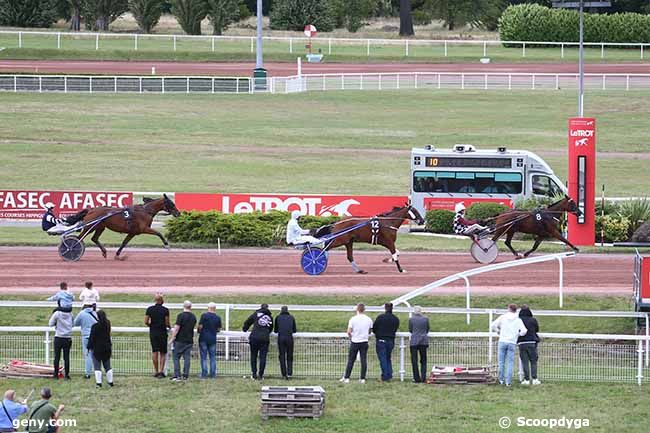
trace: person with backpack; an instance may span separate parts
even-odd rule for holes
[[[254,313],[250,315],[244,323],[242,328],[243,332],[247,332],[250,327],[253,327],[249,336],[249,340],[251,356],[251,366],[252,378],[255,380],[262,380],[264,376],[267,355],[269,346],[270,334],[273,328],[273,318],[271,313],[268,308],[268,305],[264,303]],[[257,363],[258,354],[259,356],[259,371]]]
[[[111,325],[104,310],[98,310],[97,315],[98,321],[92,327],[88,342],[88,349],[92,356],[95,373],[96,387],[101,389],[102,385],[102,364],[106,373],[106,378],[109,386],[113,387],[113,373],[110,362],[112,354]]]
[[[539,330],[539,326],[530,309],[527,305],[522,305],[519,313],[519,317],[522,321],[527,330],[526,334],[518,338],[518,344],[520,359],[521,360],[524,374],[524,380],[520,383],[523,385],[537,385],[541,384],[537,377],[537,368],[538,356],[537,345],[540,340],[538,334]]]

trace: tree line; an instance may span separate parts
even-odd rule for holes
[[[328,32],[338,28],[345,28],[351,32],[356,32],[374,18],[400,16],[399,33],[402,37],[415,35],[414,26],[430,24],[434,20],[441,20],[449,31],[467,25],[493,31],[497,29],[500,16],[508,6],[524,3],[535,3],[550,7],[553,0],[263,0],[263,14],[270,16],[271,29],[301,31],[306,24],[314,24],[320,32]],[[107,31],[111,23],[126,12],[132,13],[141,33],[151,33],[164,13],[172,13],[185,33],[194,35],[201,34],[201,22],[207,18],[211,25],[213,34],[220,35],[230,25],[256,14],[256,0],[0,0],[0,25],[19,27],[48,27],[63,18],[73,31],[79,31],[83,27],[88,30]],[[612,7],[601,11],[607,13],[623,12],[650,13],[650,0],[612,0]]]

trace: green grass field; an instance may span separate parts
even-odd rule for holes
[[[571,91],[518,92],[442,91],[366,92],[355,91],[290,95],[221,95],[215,96],[173,95],[108,95],[0,94],[0,139],[3,151],[3,168],[0,172],[0,185],[6,188],[30,188],[159,191],[181,191],[408,194],[409,184],[409,148],[431,143],[438,147],[449,147],[456,143],[472,143],[483,149],[502,146],[539,152],[562,179],[566,174],[567,118],[575,114],[575,94]],[[606,185],[606,196],[645,196],[650,179],[645,154],[650,148],[646,138],[649,92],[589,92],[586,96],[586,114],[598,118],[598,141],[597,186]]]

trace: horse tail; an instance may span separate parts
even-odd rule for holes
[[[315,233],[315,237],[320,237],[331,234],[332,232],[332,226],[331,224],[329,225],[321,226],[321,227],[317,229]]]
[[[82,220],[88,214],[89,210],[90,209],[85,209],[71,216],[66,218],[66,222],[70,225],[74,224]]]

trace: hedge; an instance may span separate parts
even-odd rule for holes
[[[577,11],[565,9],[552,9],[536,4],[521,4],[508,6],[499,19],[499,28],[500,40],[508,41],[579,42],[579,15]],[[601,14],[586,14],[584,20],[584,42],[635,43],[650,43],[650,15],[631,13]]]
[[[426,231],[434,233],[449,234],[453,233],[453,226],[454,212],[444,209],[436,209],[434,210],[430,210],[426,212],[425,221],[426,221],[425,228]]]
[[[184,242],[214,244],[220,239],[221,243],[234,246],[257,246],[266,247],[276,245],[283,245],[286,233],[286,225],[290,217],[288,212],[275,211],[268,213],[255,212],[244,214],[226,214],[215,211],[211,212],[184,212],[178,217],[166,222],[166,233],[171,242]],[[301,227],[306,229],[315,228],[335,222],[339,217],[318,217],[306,216],[300,219]]]

